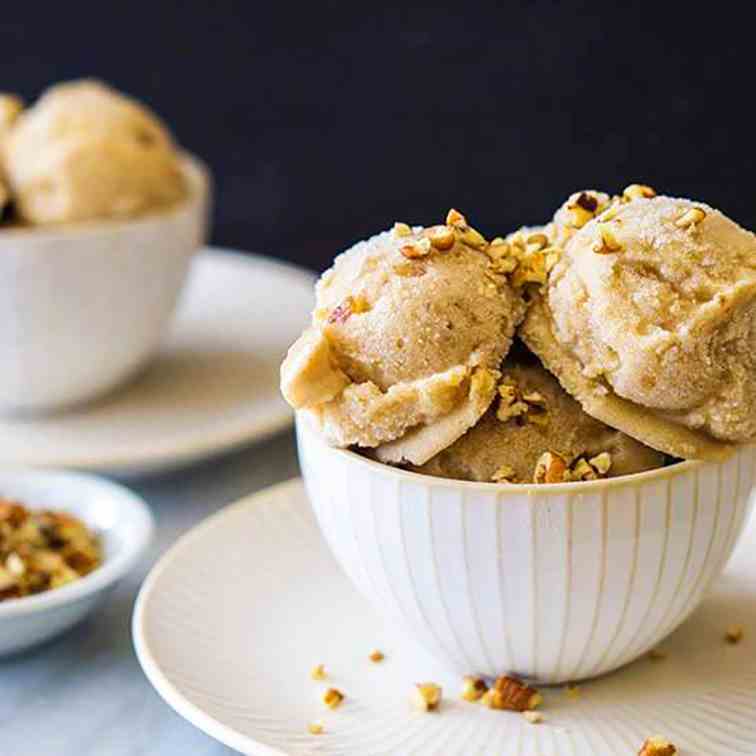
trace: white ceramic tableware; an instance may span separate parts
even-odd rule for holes
[[[516,485],[454,481],[407,472],[325,444],[300,418],[297,423],[300,459],[308,492],[323,533],[347,575],[387,618],[403,627],[457,673],[514,674],[548,684],[595,677],[633,661],[655,646],[691,614],[726,564],[751,509],[756,446],[743,446],[724,463],[685,462],[644,473],[588,482],[546,485]]]
[[[460,699],[461,677],[438,662],[390,621],[385,623],[344,576],[323,541],[300,480],[271,488],[221,511],[186,535],[162,557],[145,582],[135,608],[133,631],[139,659],[151,683],[176,711],[207,733],[242,753],[337,756],[619,756],[637,754],[644,739],[653,734],[664,735],[677,745],[681,756],[730,756],[756,753],[756,538],[756,527],[749,527],[733,559],[694,615],[664,642],[664,660],[646,658],[609,675],[584,683],[571,694],[564,688],[541,688],[543,723],[534,726],[515,712],[495,711]],[[443,686],[444,698],[438,713],[417,712],[409,701],[413,684],[432,680]],[[324,707],[321,696],[332,685],[345,693],[344,703],[333,712]],[[725,629],[732,623],[745,627],[744,639],[736,646],[724,642]],[[324,663],[327,677],[321,682],[311,680],[310,670]],[[323,722],[324,734],[312,736],[306,727],[315,720]],[[380,665],[368,661],[374,647],[386,654]]]
[[[313,273],[260,256],[207,248],[193,260],[190,276],[175,319],[156,358],[145,373],[104,399],[60,414],[18,418],[0,418],[0,460],[6,464],[77,468],[120,475],[140,474],[173,468],[262,439],[291,425],[294,416],[279,392],[279,367],[289,345],[295,340],[313,309]]]
[[[209,197],[209,177],[205,168],[196,160],[187,156],[182,163],[190,193],[176,208],[130,220],[91,222],[56,228],[10,228],[0,230],[0,380],[0,413],[51,411],[87,401],[116,387],[145,366],[156,350],[172,314],[187,273],[190,260],[205,238]]]
[[[151,539],[154,527],[151,513],[143,501],[124,487],[93,476],[58,471],[16,471],[0,469],[0,497],[16,500],[33,509],[55,509],[69,512],[80,518],[100,536],[104,551],[103,564],[85,577],[59,588],[31,596],[0,602],[0,657],[26,650],[52,638],[79,622],[97,607],[119,580],[131,570],[143,554]]]

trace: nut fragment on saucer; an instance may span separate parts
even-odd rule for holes
[[[461,698],[470,702],[475,702],[481,699],[488,690],[488,686],[482,678],[473,676],[464,676],[463,685],[461,694]]]
[[[413,690],[412,699],[415,707],[422,711],[428,712],[437,710],[442,700],[442,688],[437,684],[430,682],[417,684]]]
[[[101,546],[97,537],[81,520],[67,513],[45,510],[31,510],[16,502],[0,498],[0,600],[19,598],[62,586],[87,575],[99,566],[102,560]]]
[[[381,662],[386,658],[383,652],[375,648],[369,655],[369,660],[374,663],[379,663]]]
[[[542,712],[530,710],[522,712],[523,717],[531,724],[537,724],[543,722],[543,717]]]
[[[537,690],[527,685],[517,678],[508,676],[502,676],[496,679],[492,687],[483,695],[481,700],[484,705],[492,709],[522,712],[535,709],[543,702],[543,698]]]
[[[675,756],[678,752],[677,748],[665,738],[660,736],[651,736],[643,744],[640,751],[638,752],[638,756]]]
[[[313,680],[321,681],[326,679],[326,670],[324,664],[319,664],[312,668],[310,675]]]
[[[335,688],[328,688],[323,695],[323,701],[328,708],[335,709],[343,702],[345,695],[339,690]]]
[[[308,729],[309,733],[315,735],[319,735],[324,733],[325,729],[323,722],[319,721],[315,721],[308,724]]]
[[[744,628],[740,625],[730,625],[727,629],[725,635],[725,640],[729,643],[734,645],[740,643],[744,636]]]

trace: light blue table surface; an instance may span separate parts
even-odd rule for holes
[[[50,644],[14,658],[0,661],[0,756],[220,756],[234,753],[182,719],[156,694],[141,671],[132,646],[130,623],[135,596],[148,570],[181,534],[226,504],[298,474],[293,433],[287,433],[247,449],[171,473],[122,481],[149,502],[157,520],[157,537],[142,564],[121,582],[98,613]]]

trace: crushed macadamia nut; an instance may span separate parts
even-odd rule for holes
[[[642,746],[640,751],[638,752],[638,756],[675,756],[678,752],[677,748],[665,738],[658,736],[654,736],[647,739]]]
[[[62,586],[88,575],[102,563],[102,552],[99,540],[81,520],[67,513],[47,510],[31,510],[14,501],[0,499],[0,600],[19,598]]]
[[[328,688],[323,695],[323,701],[328,708],[335,709],[342,704],[345,697],[342,692],[335,688]]]
[[[317,664],[311,671],[311,678],[314,680],[324,680],[326,677],[326,672],[324,664]]]
[[[422,711],[428,712],[437,710],[442,700],[442,688],[434,683],[429,682],[416,685],[413,691],[413,701],[416,707]]]
[[[725,640],[729,643],[734,645],[740,643],[744,636],[744,628],[739,625],[732,625],[727,628],[725,635]]]
[[[385,659],[385,655],[379,650],[375,649],[370,653],[369,658],[371,662],[376,663],[380,663]]]
[[[488,687],[483,679],[479,677],[470,676],[466,676],[463,681],[461,696],[464,700],[472,702],[480,700],[488,690]]]
[[[558,454],[554,452],[545,452],[538,460],[534,469],[533,480],[534,483],[559,483],[567,480],[568,474],[568,469],[566,461]]]
[[[496,679],[492,687],[482,697],[482,703],[491,709],[523,712],[537,708],[543,701],[542,696],[535,690],[516,678],[507,676],[503,676]]]
[[[537,724],[543,722],[543,716],[540,712],[536,711],[531,711],[529,710],[522,713],[523,717],[531,724]]]
[[[319,721],[315,721],[308,724],[308,730],[311,734],[315,735],[319,735],[324,733],[325,729],[323,723]]]

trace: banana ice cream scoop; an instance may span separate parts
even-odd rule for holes
[[[155,115],[135,101],[98,82],[78,81],[52,87],[31,107],[20,113],[9,127],[3,141],[4,173],[20,219],[31,224],[54,224],[99,219],[132,217],[172,205],[185,197],[186,189],[177,152],[170,134]]]
[[[447,478],[476,481],[502,481],[518,483],[573,481],[630,474],[663,466],[665,462],[664,455],[595,419],[583,411],[579,403],[563,390],[556,379],[539,364],[513,364],[509,357],[502,368],[503,376],[497,392],[498,398],[478,423],[454,443],[423,465],[409,468],[417,472]]]
[[[547,284],[533,302],[521,330],[522,338],[588,413],[654,447],[678,457],[720,459],[730,452],[729,444],[756,439],[756,237],[713,208],[695,201],[654,196],[649,187],[637,187],[630,196],[624,196],[603,207],[566,237],[559,262],[551,270]]]
[[[474,425],[493,400],[501,362],[508,351],[516,327],[524,313],[524,301],[502,272],[498,273],[484,238],[456,211],[450,211],[446,224],[425,229],[396,223],[393,230],[364,241],[337,257],[332,268],[323,275],[316,287],[317,305],[311,326],[292,347],[281,368],[281,391],[292,406],[302,411],[332,445],[376,448],[375,455],[383,461],[423,463]]]

